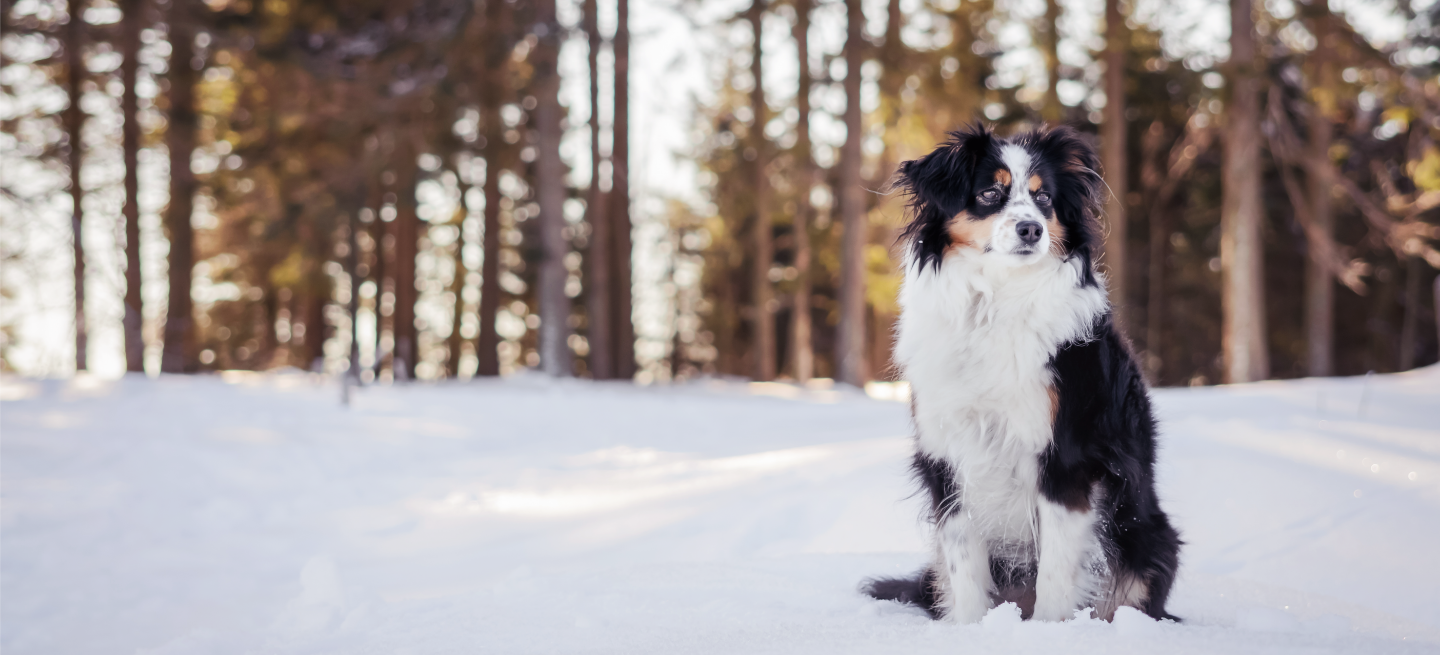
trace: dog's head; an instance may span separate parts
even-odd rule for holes
[[[996,136],[989,128],[980,125],[951,133],[947,141],[926,157],[902,163],[893,183],[910,197],[911,222],[905,231],[915,267],[939,267],[948,256],[985,257],[1013,265],[1033,264],[1047,257],[1082,258],[1084,281],[1092,284],[1091,250],[1098,237],[1097,223],[1103,187],[1095,151],[1077,132],[1065,127],[1032,131],[1007,139]]]

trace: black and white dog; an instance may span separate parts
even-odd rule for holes
[[[902,237],[908,241],[895,360],[910,385],[917,446],[913,468],[929,498],[934,550],[931,563],[915,578],[871,580],[864,590],[874,597],[918,604],[934,617],[961,623],[977,622],[996,603],[1014,600],[1027,618],[1061,622],[1087,606],[1108,621],[1119,606],[1132,606],[1155,618],[1171,618],[1164,609],[1178,565],[1179,536],[1158,504],[1153,482],[1156,428],[1145,385],[1124,339],[1113,323],[1103,279],[1095,270],[1092,253],[1099,240],[1098,216],[1104,187],[1093,148],[1070,129],[1039,130],[1004,139],[979,126],[955,133],[931,155],[901,165],[894,184],[909,195],[912,220]]]

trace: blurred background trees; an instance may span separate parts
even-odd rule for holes
[[[985,0],[753,0],[632,4],[629,0],[4,0],[0,91],[3,150],[0,344],[6,367],[35,375],[85,369],[102,352],[128,371],[300,368],[386,380],[502,375],[530,367],[554,376],[662,380],[708,375],[852,382],[889,378],[903,208],[886,184],[897,163],[926,153],[951,129],[982,119],[1007,132],[1063,122],[1096,136],[1110,190],[1104,258],[1113,300],[1153,382],[1168,385],[1400,370],[1437,361],[1435,278],[1440,197],[1440,42],[1434,6],[1339,11],[1317,0],[1205,7],[1233,30],[1198,47],[1170,1],[1009,3]],[[631,155],[653,158],[652,124],[632,124],[631,101],[650,90],[684,96],[683,77],[700,74],[704,91],[686,99],[693,134],[669,186],[633,177]],[[665,79],[631,79],[631,20],[637,11],[678,15],[698,38],[679,47],[696,57]],[[87,338],[112,323],[118,341]],[[676,38],[651,29],[636,40]]]

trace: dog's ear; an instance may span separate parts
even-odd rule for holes
[[[1099,172],[1100,164],[1095,149],[1085,136],[1068,127],[1059,127],[1048,131],[1037,131],[1028,136],[1032,151],[1045,161],[1053,163],[1056,189],[1054,203],[1057,218],[1065,228],[1065,251],[1085,259],[1086,283],[1093,283],[1091,276],[1091,257],[1099,242],[1101,232],[1099,221],[1107,189]]]
[[[978,164],[994,149],[994,134],[985,126],[977,124],[966,129],[949,133],[949,138],[934,151],[919,159],[902,162],[889,188],[902,191],[909,199],[910,222],[900,238],[909,240],[914,263],[922,268],[927,264],[938,267],[951,241],[946,226],[951,218],[968,208],[973,196]]]
[[[912,207],[930,205],[951,216],[965,209],[972,195],[976,169],[981,160],[993,150],[994,134],[985,126],[977,124],[966,129],[949,133],[947,140],[929,154],[919,159],[903,162],[891,184],[892,188],[902,190],[910,197]]]

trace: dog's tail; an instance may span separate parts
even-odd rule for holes
[[[880,600],[890,600],[905,604],[915,605],[923,609],[933,618],[939,618],[938,598],[935,589],[936,575],[928,567],[909,578],[869,578],[862,582],[861,592]]]

